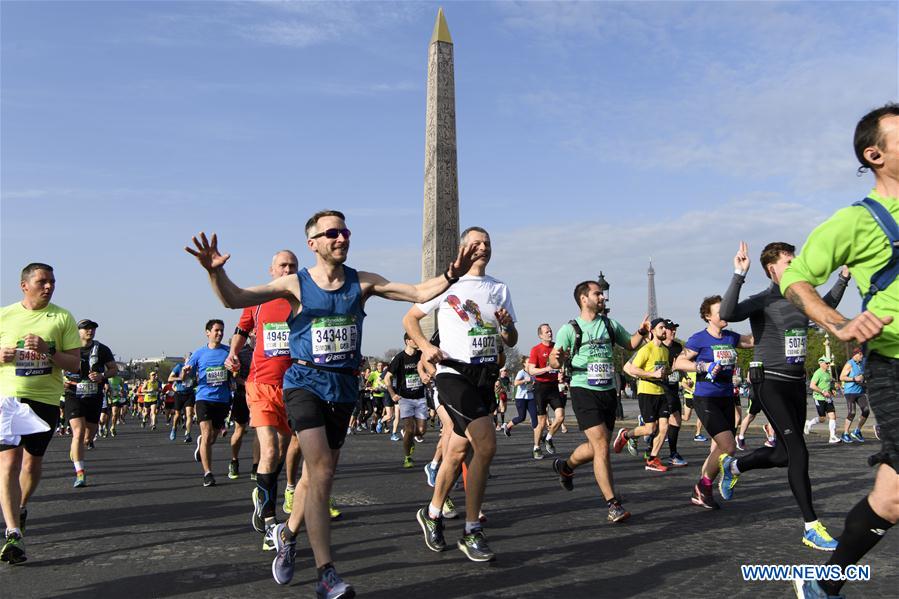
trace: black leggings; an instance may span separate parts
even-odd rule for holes
[[[741,473],[751,470],[784,467],[788,467],[788,479],[792,492],[806,522],[818,520],[812,505],[811,485],[808,473],[809,463],[809,454],[804,440],[803,433],[806,411],[806,393],[804,381],[788,381],[774,380],[769,375],[761,385],[755,385],[755,395],[761,405],[763,411],[776,434],[778,444],[773,448],[763,446],[749,454],[738,459],[737,466]]]

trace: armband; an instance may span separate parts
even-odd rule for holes
[[[448,268],[444,271],[443,275],[444,277],[450,285],[454,284],[459,281],[459,277],[450,277],[449,274],[449,268]]]
[[[238,327],[235,327],[234,334],[242,336],[246,338],[248,338],[250,333]]]
[[[708,363],[704,362],[697,361],[696,364],[696,372],[699,374],[706,373],[708,369]]]

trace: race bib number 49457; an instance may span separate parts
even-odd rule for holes
[[[265,357],[289,356],[289,326],[284,322],[273,322],[263,324],[263,332],[264,334],[263,347]]]
[[[313,359],[316,363],[325,363],[347,359],[357,348],[358,331],[354,315],[341,315],[317,318],[313,320],[311,328],[311,339]]]

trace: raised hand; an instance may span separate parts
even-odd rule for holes
[[[187,252],[195,257],[204,269],[211,272],[224,266],[231,254],[220,254],[217,247],[217,235],[213,233],[210,241],[206,237],[205,232],[200,232],[199,237],[193,236],[192,240],[197,249],[195,250],[189,247],[184,248]]]
[[[644,337],[649,334],[652,329],[650,320],[648,314],[646,314],[639,328],[638,327],[638,332]],[[611,335],[611,332],[608,334]]]
[[[850,270],[849,270],[848,266],[844,265],[841,268],[840,272],[840,276],[844,278],[845,279],[849,279],[851,276]]]
[[[748,246],[745,241],[741,241],[739,248],[734,258],[733,262],[735,270],[738,270],[744,272],[748,271],[751,263],[748,253]]]
[[[477,246],[470,243],[460,247],[456,258],[452,264],[448,267],[447,272],[450,278],[454,278],[463,276],[470,270],[475,259],[474,257]]]

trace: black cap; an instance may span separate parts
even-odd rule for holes
[[[667,322],[666,319],[660,318],[656,318],[651,321],[651,328],[654,329],[658,324]]]
[[[666,319],[665,321],[665,325],[667,329],[673,330],[678,328],[679,324],[674,322],[670,319]]]
[[[95,322],[89,319],[81,319],[77,324],[77,329],[96,329],[99,325]]]

